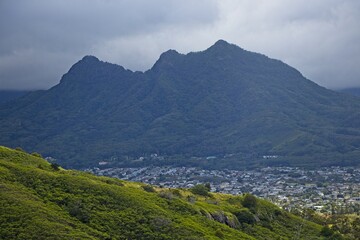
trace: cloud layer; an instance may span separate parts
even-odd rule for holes
[[[270,57],[279,59],[297,68],[308,78],[328,88],[340,88],[360,86],[360,0],[316,0],[312,1],[298,0],[199,0],[195,1],[155,0],[149,1],[139,0],[18,0],[1,0],[0,5],[0,89],[46,89],[58,83],[61,77],[74,63],[86,55],[92,54],[105,61],[116,63],[132,70],[146,70],[152,66],[161,53],[169,49],[175,49],[182,53],[204,50],[220,38],[236,44],[247,50],[263,53]]]

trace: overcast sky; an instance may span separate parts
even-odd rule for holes
[[[360,0],[354,0],[184,0],[21,0],[0,0],[0,89],[46,89],[58,83],[61,77],[71,66],[85,55],[95,55],[101,60],[118,64],[132,70],[148,70],[155,62],[161,53],[169,49],[174,49],[182,53],[204,50],[220,38],[233,43],[247,50],[262,53],[272,58],[279,59],[298,69],[308,79],[328,88],[360,87]]]

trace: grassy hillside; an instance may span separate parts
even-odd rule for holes
[[[181,189],[166,189],[156,188],[138,183],[128,182],[110,178],[95,176],[85,172],[65,170],[47,162],[35,154],[31,155],[21,151],[0,147],[0,239],[321,239],[320,234],[321,227],[317,224],[306,221],[284,211],[266,201],[254,198],[250,195],[242,196],[235,196],[220,194],[204,194],[199,191],[192,191],[203,195],[195,194],[189,191]]]

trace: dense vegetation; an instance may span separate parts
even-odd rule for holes
[[[340,90],[342,92],[354,95],[355,96],[360,96],[360,88],[349,88]]]
[[[165,189],[104,177],[99,177],[83,172],[67,170],[49,163],[36,154],[30,155],[20,150],[16,150],[0,147],[0,239],[308,239],[325,239],[321,232],[321,226],[292,215],[265,201],[256,198],[251,195],[235,196],[214,193],[201,195],[182,189]],[[209,188],[205,184],[202,190]]]
[[[29,93],[29,91],[25,91],[9,90],[0,90],[0,104],[3,104],[10,101],[14,100],[23,96]]]
[[[46,91],[34,92],[0,108],[0,144],[12,147],[19,146],[30,152],[36,151],[46,156],[53,156],[64,166],[75,168],[87,167],[104,159],[112,159],[118,163],[135,164],[132,160],[154,153],[166,157],[164,162],[198,164],[199,160],[192,157],[218,156],[217,160],[201,163],[205,167],[241,167],[246,164],[262,160],[264,164],[281,165],[293,164],[298,165],[354,165],[360,163],[360,99],[325,89],[306,79],[295,69],[277,60],[271,59],[263,55],[246,51],[224,41],[218,41],[215,45],[204,51],[182,55],[173,50],[163,53],[151,69],[143,73],[126,70],[121,66],[99,61],[96,57],[87,56],[73,66],[62,78],[59,84]],[[279,159],[263,159],[262,155],[279,155]],[[151,164],[145,161],[135,163],[140,165]],[[225,155],[236,157],[230,158],[219,158]]]

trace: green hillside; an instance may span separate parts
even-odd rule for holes
[[[266,201],[254,198],[250,195],[242,196],[235,196],[203,192],[196,188],[192,192],[182,189],[168,189],[156,188],[138,183],[128,182],[105,177],[99,177],[83,172],[63,169],[42,159],[36,154],[30,155],[19,150],[14,150],[0,146],[0,239],[198,239],[321,239],[320,234],[321,226],[301,219],[282,210]]]
[[[0,144],[9,147],[21,147],[30,152],[36,151],[44,155],[56,158],[61,165],[71,168],[84,168],[95,165],[103,159],[116,159],[117,164],[125,165],[127,160],[156,153],[181,163],[194,157],[218,156],[216,163],[207,162],[202,166],[211,167],[218,166],[229,168],[244,166],[243,162],[250,164],[266,155],[276,155],[281,157],[275,161],[265,160],[265,164],[316,166],[341,165],[360,165],[360,99],[341,93],[328,90],[308,80],[297,70],[278,60],[272,59],[260,54],[247,51],[221,40],[204,51],[182,54],[172,50],[163,53],[151,69],[145,72],[133,72],[117,65],[101,61],[95,57],[87,56],[74,65],[61,79],[60,83],[48,90],[34,92],[0,107]],[[225,155],[231,155],[235,158],[221,158]],[[141,165],[153,164],[145,161]],[[195,159],[192,164],[200,164]]]

